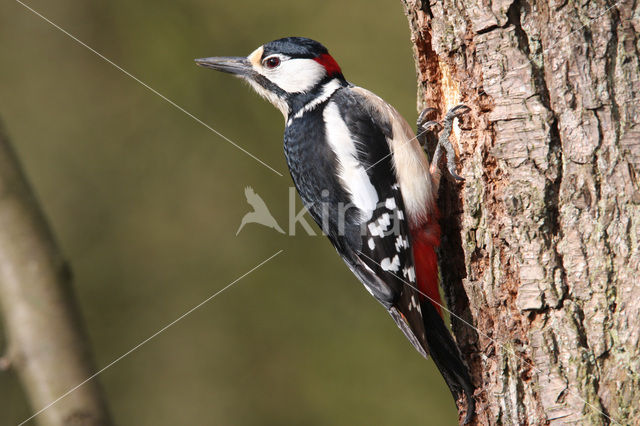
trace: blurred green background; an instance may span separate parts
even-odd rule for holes
[[[356,281],[325,238],[308,236],[300,227],[294,238],[251,223],[235,236],[241,218],[249,210],[243,188],[250,185],[265,200],[282,227],[287,227],[289,178],[282,150],[283,116],[236,79],[194,66],[193,58],[218,55],[246,55],[262,43],[291,34],[314,38],[328,46],[349,80],[376,92],[399,109],[411,123],[415,121],[415,75],[407,24],[400,1],[179,1],[96,1],[86,2],[30,0],[29,5],[284,174],[277,176],[14,1],[4,1],[0,7],[0,115],[76,277],[75,288],[87,324],[98,367],[102,367],[281,248],[285,252],[99,376],[118,425],[249,425],[456,424],[455,406],[435,367],[417,354],[385,312]],[[14,373],[0,374],[0,425],[17,424],[31,414]]]

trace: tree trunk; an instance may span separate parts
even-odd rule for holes
[[[403,0],[411,29],[418,74],[419,107],[438,106],[442,112],[460,102],[473,109],[463,120],[454,143],[460,155],[462,186],[444,178],[440,194],[443,234],[440,262],[444,291],[453,315],[452,326],[477,388],[478,424],[640,424],[640,174],[640,4],[639,0],[605,1],[467,0]]]
[[[70,271],[59,252],[49,228],[7,139],[0,128],[0,309],[8,344],[7,352],[0,362],[0,369],[14,368],[17,373],[34,410],[38,424],[50,426],[77,425],[104,426],[112,424],[99,384],[94,380],[84,381],[95,373],[87,341],[71,287]]]

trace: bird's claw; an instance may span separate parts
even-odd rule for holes
[[[432,107],[426,107],[419,115],[416,125],[417,125],[416,138],[425,151],[427,151],[430,139],[433,142],[437,136],[438,132],[442,129],[442,125],[436,121],[432,120],[428,120],[428,118],[432,113],[437,111],[437,109]]]
[[[433,120],[429,120],[429,121],[424,122],[421,126],[422,131],[429,132],[433,132],[437,133],[441,131],[443,127],[439,122]]]
[[[437,111],[437,109],[432,107],[427,107],[421,111],[417,120],[417,127],[418,129],[423,128],[424,124],[425,125],[427,120],[427,116],[431,114],[433,112]]]
[[[447,113],[445,120],[450,117],[452,119],[459,116],[469,112],[471,109],[467,106],[463,104],[460,104],[450,109]]]
[[[422,111],[418,119],[418,129],[422,129],[423,133],[429,131],[433,131],[431,127],[436,128],[435,132],[440,133],[438,139],[435,151],[432,160],[432,165],[437,169],[439,162],[444,150],[447,161],[447,168],[452,177],[459,181],[465,180],[456,173],[456,158],[455,151],[451,143],[449,138],[452,132],[454,120],[464,114],[469,112],[470,108],[463,104],[459,104],[448,111],[445,116],[442,124],[432,121],[425,121],[427,115],[435,110],[434,108],[428,108]]]

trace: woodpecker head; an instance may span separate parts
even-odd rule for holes
[[[245,80],[260,94],[280,110],[286,118],[290,113],[295,111],[320,94],[325,84],[335,80],[341,84],[346,84],[340,68],[324,46],[318,42],[307,38],[299,37],[289,37],[276,40],[259,47],[246,57],[213,57],[196,59],[196,63],[201,66],[232,74]]]

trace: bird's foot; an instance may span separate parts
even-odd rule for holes
[[[432,168],[438,169],[437,168],[444,149],[447,161],[447,168],[452,177],[459,181],[463,181],[464,179],[456,173],[456,153],[449,139],[452,132],[454,120],[460,116],[470,111],[470,108],[465,105],[461,104],[450,109],[445,116],[443,123],[441,126],[442,131],[439,136],[437,145],[432,160]]]
[[[416,132],[418,141],[425,151],[427,150],[428,140],[428,136],[431,135],[435,138],[442,128],[442,125],[436,121],[427,119],[431,113],[436,112],[438,109],[432,107],[428,107],[423,109],[419,116],[417,120],[417,130]]]

